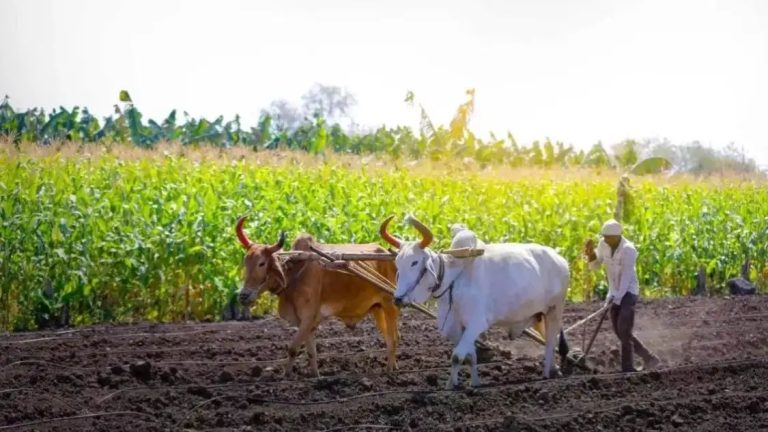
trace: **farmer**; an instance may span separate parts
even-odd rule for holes
[[[614,331],[621,343],[621,366],[622,372],[635,372],[633,361],[633,349],[643,359],[645,369],[653,368],[658,365],[659,359],[648,350],[633,334],[635,307],[639,294],[639,285],[635,267],[637,256],[637,250],[633,244],[622,236],[622,227],[620,223],[612,219],[603,224],[601,232],[603,239],[599,242],[596,252],[592,238],[586,242],[584,253],[587,259],[591,270],[598,270],[601,264],[605,264],[608,279],[609,289],[605,304],[610,305],[610,315]]]

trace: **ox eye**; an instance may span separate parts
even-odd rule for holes
[[[261,267],[265,266],[266,262],[262,262],[257,266]]]
[[[417,265],[418,263],[418,261],[413,261],[411,265],[411,267],[413,267]]]

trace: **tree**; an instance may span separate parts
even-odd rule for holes
[[[555,161],[555,152],[554,147],[550,139],[548,138],[544,141],[543,149],[543,166],[551,166]]]
[[[582,163],[583,165],[593,167],[598,167],[611,166],[611,161],[610,157],[600,141],[592,146],[587,153]]]
[[[714,149],[704,146],[698,141],[694,141],[690,143],[680,146],[681,164],[684,170],[697,174],[702,174],[714,172],[718,170],[720,166],[717,155]]]
[[[744,173],[755,173],[759,171],[755,160],[746,156],[743,147],[740,147],[732,142],[727,145],[719,152],[720,154],[722,169],[729,171]]]
[[[344,88],[316,83],[302,96],[302,107],[304,114],[308,117],[323,117],[331,123],[335,123],[343,120],[352,121],[351,110],[357,105],[357,101],[354,95]]]
[[[612,150],[617,162],[620,167],[625,168],[630,167],[636,163],[639,159],[638,152],[639,143],[635,140],[627,139],[612,146]]]
[[[295,131],[302,121],[304,117],[300,111],[292,104],[286,100],[280,99],[272,102],[266,113],[271,117],[275,128],[279,131]]]
[[[662,139],[655,138],[643,140],[642,147],[648,149],[646,156],[657,156],[665,158],[675,165],[680,167],[681,157],[679,147],[674,145],[666,138]]]

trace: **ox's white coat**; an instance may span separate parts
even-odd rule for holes
[[[484,255],[475,258],[457,259],[440,255],[428,248],[423,250],[418,244],[404,242],[396,259],[399,275],[395,297],[402,303],[424,303],[431,296],[438,296],[438,326],[442,335],[456,344],[452,357],[451,378],[447,387],[458,386],[458,371],[464,361],[470,359],[472,386],[478,386],[477,357],[474,344],[479,335],[494,325],[508,329],[511,337],[519,336],[535,319],[538,314],[545,314],[545,341],[544,375],[547,379],[553,369],[554,350],[561,327],[565,299],[569,283],[569,270],[567,261],[551,248],[536,244],[481,244],[485,250]],[[472,232],[463,227],[455,232],[452,247],[475,247],[479,241]],[[445,273],[442,283],[432,291],[436,284],[441,259],[445,260]],[[452,295],[441,295],[454,283]],[[428,268],[423,278],[416,281],[424,266]]]

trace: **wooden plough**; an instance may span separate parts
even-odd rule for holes
[[[379,289],[394,297],[396,288],[391,282],[382,276],[364,261],[394,261],[397,255],[392,251],[385,253],[350,253],[320,250],[314,246],[310,246],[310,251],[288,251],[278,252],[277,255],[286,260],[305,261],[319,261],[322,266],[330,270],[351,274],[366,280]],[[599,329],[598,325],[584,353],[576,352],[569,353],[568,360],[572,365],[591,372],[596,370],[586,365],[585,359]],[[469,248],[442,250],[440,253],[457,258],[473,258],[484,254],[484,249]],[[545,345],[545,340],[536,330],[529,328],[522,333],[528,338],[541,345]],[[607,309],[603,308],[565,330],[566,334],[583,325]],[[436,314],[422,305],[416,304],[409,304],[408,306],[434,319],[438,318]],[[500,350],[479,339],[476,343],[476,347],[486,351]],[[605,312],[600,321],[601,325],[605,316]]]

